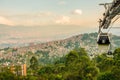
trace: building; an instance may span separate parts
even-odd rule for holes
[[[21,64],[21,70],[22,74],[20,75],[24,76],[28,75],[27,74],[26,70],[27,72],[26,65],[27,64],[23,64],[22,66]]]
[[[15,66],[14,65],[10,66],[10,69],[12,73],[18,75],[22,76],[26,76],[27,75],[27,71],[26,64],[24,64]]]

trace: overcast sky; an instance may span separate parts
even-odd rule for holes
[[[97,30],[98,22],[99,18],[101,18],[104,11],[104,7],[97,5],[100,3],[110,2],[113,0],[0,0],[0,24],[3,24],[1,25],[0,26],[0,42],[2,43],[6,43],[11,42],[9,43],[24,42],[45,41],[46,41],[65,38],[70,36],[82,33],[92,32],[96,32]]]

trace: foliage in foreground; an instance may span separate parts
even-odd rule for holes
[[[113,54],[113,57],[107,57],[106,54],[99,55],[95,57],[95,58],[91,60],[86,52],[83,48],[79,48],[81,49],[76,49],[71,51],[65,56],[60,59],[53,64],[51,66],[50,64],[48,65],[40,66],[42,65],[38,64],[37,58],[33,57],[31,58],[30,63],[30,67],[26,70],[28,71],[27,74],[29,74],[25,77],[21,76],[17,76],[6,69],[6,70],[1,71],[0,76],[0,80],[33,80],[116,80],[120,79],[120,48],[116,49]]]

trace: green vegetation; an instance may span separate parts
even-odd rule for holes
[[[69,52],[70,53],[66,55],[64,59],[63,57],[64,61],[59,61],[55,62],[55,64],[54,65],[50,65],[44,66],[43,67],[39,69],[38,75],[42,77],[41,78],[45,79],[45,80],[49,79],[47,80],[96,80],[97,76],[99,72],[99,69],[98,68],[94,66],[94,64],[90,59],[86,52],[83,48],[78,49],[74,50],[73,50]]]
[[[38,68],[38,62],[36,58],[36,57],[33,56],[30,60],[30,68],[33,70],[37,70]]]
[[[120,48],[118,48],[114,51],[113,56],[114,57],[107,57],[107,55],[105,54],[99,55],[95,57],[91,60],[87,52],[83,49],[85,48],[81,48],[79,49],[75,49],[71,51],[65,56],[62,57],[54,62],[54,64],[42,65],[38,63],[38,59],[34,56],[31,57],[30,62],[30,66],[27,71],[27,76],[22,76],[13,74],[8,68],[1,68],[0,75],[0,80],[33,80],[116,80],[120,79]],[[16,68],[19,69],[19,68],[20,67]]]

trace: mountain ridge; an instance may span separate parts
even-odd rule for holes
[[[1,56],[0,60],[6,59],[4,60],[8,62],[12,62],[14,61],[12,60],[19,61],[19,63],[26,61],[27,63],[32,56],[36,56],[39,60],[40,62],[49,63],[53,62],[54,60],[52,59],[59,59],[59,57],[61,57],[65,55],[70,51],[76,48],[86,48],[84,49],[88,52],[88,56],[89,55],[97,53],[101,53],[103,52],[98,49],[97,41],[96,43],[97,35],[99,34],[95,33],[84,33],[86,34],[81,34],[77,35],[61,40],[52,41],[44,43],[40,43],[36,44],[37,43],[31,43],[27,46],[15,48],[8,48],[10,47],[3,49],[1,49],[0,54],[0,58]],[[113,48],[114,46],[113,50],[118,47],[120,47],[120,36],[118,36],[112,35],[112,40],[113,38],[112,42]],[[16,63],[18,62],[13,62],[15,63]]]

